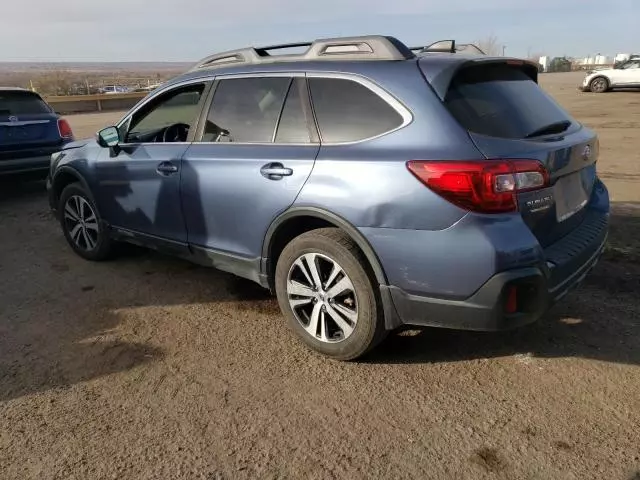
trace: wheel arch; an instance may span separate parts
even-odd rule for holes
[[[300,234],[317,228],[328,227],[335,227],[344,231],[357,245],[365,256],[374,275],[379,285],[387,285],[387,279],[381,264],[375,252],[365,237],[348,221],[336,214],[317,207],[294,207],[279,215],[272,223],[267,231],[263,244],[261,268],[264,281],[269,287],[273,287],[273,278],[275,271],[275,265],[280,254],[286,243]]]
[[[55,199],[55,206],[60,198],[60,196],[65,187],[73,183],[81,183],[87,194],[93,197],[88,184],[84,177],[74,168],[67,165],[63,165],[57,170],[54,175],[51,182],[52,193]]]

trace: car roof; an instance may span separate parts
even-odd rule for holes
[[[24,92],[35,93],[30,90],[20,87],[10,87],[8,86],[4,87],[0,86],[0,91],[5,91]]]
[[[479,48],[471,44],[456,45],[455,40],[445,40],[436,42],[429,45],[410,48],[395,37],[380,35],[319,39],[309,42],[277,45],[266,47],[249,47],[213,54],[199,61],[188,71],[174,79],[173,83],[186,80],[221,75],[253,73],[290,72],[324,72],[331,71],[357,73],[364,71],[386,69],[388,65],[397,65],[407,61],[414,64],[417,59],[427,56],[434,52],[439,52],[450,57],[450,62],[457,62],[471,51],[477,54],[485,55]],[[280,53],[293,48],[304,48],[303,53]]]
[[[422,53],[411,58],[403,60],[341,60],[323,61],[313,60],[283,61],[274,61],[267,63],[242,63],[208,69],[193,69],[174,78],[165,83],[162,87],[168,87],[177,84],[200,79],[204,80],[219,76],[254,74],[287,73],[342,73],[360,75],[374,79],[379,79],[391,71],[406,70],[418,71],[415,67],[418,62],[430,81],[446,75],[450,79],[454,72],[465,64],[476,62],[505,62],[510,61],[528,63],[516,58],[487,56],[462,53]]]

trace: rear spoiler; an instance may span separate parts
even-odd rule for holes
[[[417,54],[430,53],[460,53],[480,55],[486,55],[476,44],[456,44],[456,40],[440,40],[429,45],[423,46],[411,47],[410,50]]]
[[[538,83],[538,65],[534,62],[517,58],[503,57],[491,57],[480,56],[476,57],[462,57],[459,62],[451,63],[444,68],[436,68],[432,69],[427,66],[421,68],[427,80],[436,94],[443,101],[449,89],[450,84],[453,79],[460,70],[474,66],[503,64],[521,68],[534,82]],[[425,61],[424,56],[419,62]]]

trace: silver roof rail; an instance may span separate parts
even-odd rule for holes
[[[358,36],[323,39],[319,39],[312,42],[293,43],[255,48],[251,47],[214,54],[202,59],[193,66],[190,71],[208,68],[212,68],[234,64],[252,64],[288,61],[317,60],[407,60],[415,57],[414,53],[404,44],[394,37],[384,36]],[[283,54],[271,55],[269,52],[278,50],[307,47],[302,54]]]
[[[412,47],[410,50],[418,54],[427,53],[465,53],[485,55],[485,53],[477,46],[473,44],[456,44],[456,40],[441,40],[426,46]]]

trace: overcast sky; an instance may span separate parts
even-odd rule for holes
[[[423,44],[442,39],[454,38],[462,43],[494,35],[507,47],[507,54],[522,56],[530,51],[558,55],[640,53],[640,0],[480,0],[318,0],[314,2],[300,0],[0,0],[0,61],[192,61],[214,52],[244,46],[310,40],[316,38],[341,35],[377,34],[394,35],[409,44]]]

